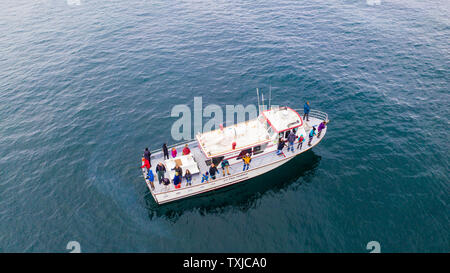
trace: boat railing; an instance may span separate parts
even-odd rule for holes
[[[310,111],[309,116],[311,116],[311,117],[327,121],[329,121],[328,118],[328,114],[324,112],[317,110],[313,109],[311,110]]]
[[[311,109],[309,113],[309,117],[318,118],[316,119],[324,120],[328,122],[329,121],[328,116],[328,114],[324,112],[318,110],[312,109]],[[293,109],[299,113],[304,114],[304,110],[302,109]]]

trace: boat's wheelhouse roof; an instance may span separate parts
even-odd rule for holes
[[[225,128],[199,134],[197,136],[198,143],[205,155],[210,158],[223,155],[237,151],[253,147],[264,143],[270,141],[270,136],[268,132],[269,126],[263,117],[261,116],[256,119],[251,120],[239,123]],[[233,149],[233,143],[236,143],[235,149]]]
[[[299,127],[303,125],[303,121],[300,115],[294,110],[288,107],[278,107],[280,108],[275,108],[267,110],[262,113],[265,118],[270,126],[278,133],[293,129]]]
[[[220,156],[246,149],[263,144],[270,141],[274,137],[274,133],[278,133],[302,126],[304,122],[297,112],[288,107],[281,107],[263,111],[258,118],[233,125],[225,128],[199,134],[196,137],[200,147],[204,154],[209,158]],[[233,143],[237,144],[233,150]]]

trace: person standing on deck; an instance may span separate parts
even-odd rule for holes
[[[173,179],[173,183],[176,189],[180,188],[181,186],[181,174],[180,176],[177,172],[177,175],[176,173]]]
[[[164,143],[162,147],[164,156],[164,158],[165,160],[167,156],[167,159],[169,159],[169,155],[168,150],[166,143]]]
[[[309,134],[309,139],[308,146],[311,146],[311,143],[313,139],[314,135],[316,135],[316,129],[313,125],[313,127]]]
[[[318,132],[317,136],[319,139],[322,131],[326,126],[327,122],[324,120],[318,127]]]
[[[145,157],[143,154],[142,160],[142,164],[141,168],[145,169],[145,170],[147,173],[150,168],[151,167],[149,162]]]
[[[293,153],[294,151],[294,143],[296,139],[296,136],[294,132],[291,132],[288,136],[288,138],[287,139],[289,144],[288,145],[288,152],[290,149]]]
[[[146,149],[145,147],[144,155],[145,159],[147,159],[149,163],[149,164],[151,168],[151,158],[150,160],[151,156],[151,152],[148,150],[148,146]]]
[[[154,184],[154,175],[152,171],[153,170],[149,170],[146,178],[148,179],[151,185],[151,188],[154,190],[155,189]]]
[[[204,172],[206,173],[202,175],[202,178],[201,183],[206,182],[204,181],[208,182],[209,178],[209,173],[208,172]]]
[[[292,131],[289,130],[285,131],[284,138],[287,139],[291,132]]]
[[[299,140],[298,144],[297,149],[301,149],[302,147],[302,145],[305,140],[303,136],[303,135],[302,133],[299,137],[298,142]]]
[[[216,173],[220,173],[219,172],[217,168],[214,164],[211,164],[210,168],[209,169],[210,176],[212,180],[215,180],[216,178]]]
[[[278,143],[277,151],[276,154],[279,155],[281,154],[283,149],[285,145],[285,143],[283,139],[281,138],[279,138]]]
[[[157,166],[156,168],[156,172],[158,177],[159,184],[161,184],[162,180],[164,179],[164,175],[166,171],[166,169],[164,165],[160,162]]]
[[[309,121],[309,118],[310,106],[308,101],[307,100],[304,106],[304,114],[303,118],[304,120],[306,116],[306,120]]]
[[[244,163],[243,167],[243,171],[247,170],[249,169],[249,165],[252,159],[251,158],[250,154],[248,152],[242,159]]]
[[[192,175],[189,170],[190,169],[186,169],[185,176],[186,182],[186,186],[191,186],[192,184]]]
[[[176,175],[180,176],[180,180],[182,180],[182,169],[177,163],[174,169],[174,170],[176,174]]]
[[[176,158],[177,154],[177,151],[175,147],[173,148],[172,149],[171,154],[173,158]]]
[[[228,160],[227,159],[223,159],[221,163],[221,167],[223,172],[223,176],[225,176],[225,171],[226,169],[227,175],[230,175],[229,168],[230,165]]]
[[[182,153],[183,155],[187,155],[190,154],[191,151],[190,150],[188,146],[188,145],[187,143],[183,149]]]

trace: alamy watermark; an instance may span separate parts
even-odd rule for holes
[[[171,110],[171,117],[179,117],[173,124],[171,130],[171,136],[175,141],[192,139],[192,136],[198,133],[205,132],[220,128],[220,126],[226,126],[254,119],[258,117],[258,108],[256,105],[252,104],[245,106],[241,104],[235,105],[225,105],[225,116],[222,108],[216,104],[210,104],[203,108],[203,101],[202,97],[194,97],[194,103],[193,112],[187,104],[181,104],[173,106]],[[210,118],[204,125],[203,123],[203,118]],[[267,109],[267,105],[260,109],[263,110]],[[276,105],[272,105],[272,107],[279,107]]]
[[[69,241],[67,244],[66,248],[67,250],[71,250],[70,253],[81,253],[81,246],[79,242],[75,241]]]
[[[370,250],[370,253],[381,253],[381,246],[379,242],[377,241],[371,241],[367,243],[366,248],[368,250]]]
[[[81,5],[81,0],[67,0],[67,4],[71,6],[77,5]]]
[[[366,0],[366,3],[371,6],[375,5],[379,5],[381,4],[381,0]]]

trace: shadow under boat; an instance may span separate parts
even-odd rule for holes
[[[286,188],[303,177],[305,182],[309,182],[313,176],[320,162],[321,158],[319,155],[315,154],[313,150],[308,150],[279,167],[266,173],[251,179],[229,186],[169,203],[160,205],[156,203],[150,193],[145,198],[150,218],[157,216],[164,216],[170,219],[175,220],[185,212],[192,210],[199,210],[200,214],[215,213],[221,213],[226,209],[232,207],[245,211],[253,207],[256,203],[256,201],[269,191],[276,193]]]

